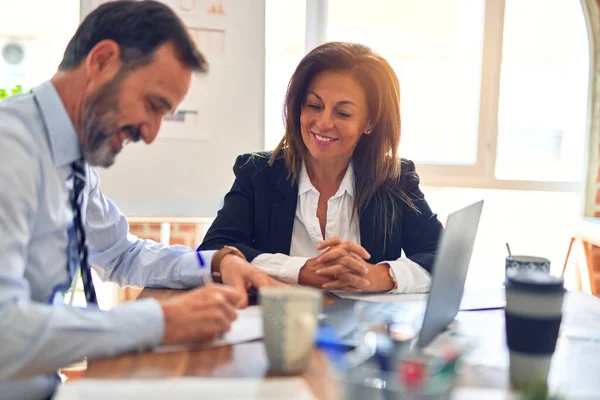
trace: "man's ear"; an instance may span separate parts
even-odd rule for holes
[[[88,54],[85,61],[86,70],[88,74],[89,79],[104,81],[112,79],[119,70],[121,66],[120,51],[120,46],[115,41],[106,39],[97,43]]]

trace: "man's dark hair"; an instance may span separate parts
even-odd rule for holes
[[[63,58],[59,66],[59,70],[69,70],[77,67],[99,41],[108,39],[113,40],[120,46],[121,58],[128,70],[150,63],[155,50],[164,43],[170,42],[174,45],[178,59],[186,66],[197,72],[204,73],[208,72],[208,65],[205,58],[197,48],[182,20],[166,5],[157,1],[149,0],[140,1],[128,0],[119,0],[103,4],[90,13],[83,21],[66,48]]]

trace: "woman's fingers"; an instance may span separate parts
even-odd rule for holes
[[[317,260],[319,264],[329,264],[334,262],[341,257],[349,255],[350,253],[348,250],[342,247],[337,247],[330,250],[319,256]]]
[[[360,245],[356,243],[349,241],[344,241],[337,237],[333,237],[335,238],[330,238],[323,241],[317,245],[316,249],[319,250],[330,248],[329,252],[335,249],[340,248],[345,248],[348,252],[353,252],[359,255],[364,259],[368,259],[371,257],[367,250]]]
[[[323,276],[327,276],[335,278],[339,275],[344,274],[342,273],[353,272],[343,265],[339,264],[334,264],[336,265],[332,265],[321,268],[317,270],[316,269],[316,274]]]
[[[345,242],[344,244],[350,252],[357,254],[363,258],[363,259],[367,259],[371,258],[371,255],[367,252],[368,251],[358,244],[353,242]]]
[[[340,258],[337,262],[357,274],[361,276],[367,275],[368,271],[368,267],[364,260],[359,258],[351,256],[353,255],[349,255]]]
[[[331,281],[322,285],[322,288],[332,290],[338,290],[350,286],[354,287],[360,290],[368,290],[370,283],[367,279],[358,276],[350,273],[346,273],[339,276],[337,280]]]
[[[370,255],[364,248],[359,245],[355,243],[349,242],[344,243],[332,248],[321,255],[317,259],[318,262],[323,264],[330,263],[339,258],[353,254],[355,254],[363,259],[369,259]]]
[[[336,246],[342,243],[343,241],[338,237],[332,237],[334,238],[330,238],[323,241],[316,246],[317,250],[322,250],[327,248]]]

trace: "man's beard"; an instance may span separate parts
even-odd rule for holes
[[[106,84],[95,93],[84,103],[82,111],[83,137],[81,148],[84,159],[89,165],[107,168],[114,163],[119,150],[116,150],[111,147],[111,139],[115,136],[119,136],[123,130],[127,131],[129,136],[132,141],[138,141],[140,138],[140,133],[136,126],[130,125],[119,127],[118,123],[119,99],[119,91],[124,75],[121,71],[113,81]]]

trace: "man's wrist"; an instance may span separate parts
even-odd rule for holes
[[[222,262],[226,256],[232,255],[241,258],[242,260],[246,260],[244,254],[238,249],[232,246],[225,246],[222,248],[213,255],[211,266],[211,273],[214,280],[220,282],[221,278],[221,268]]]

